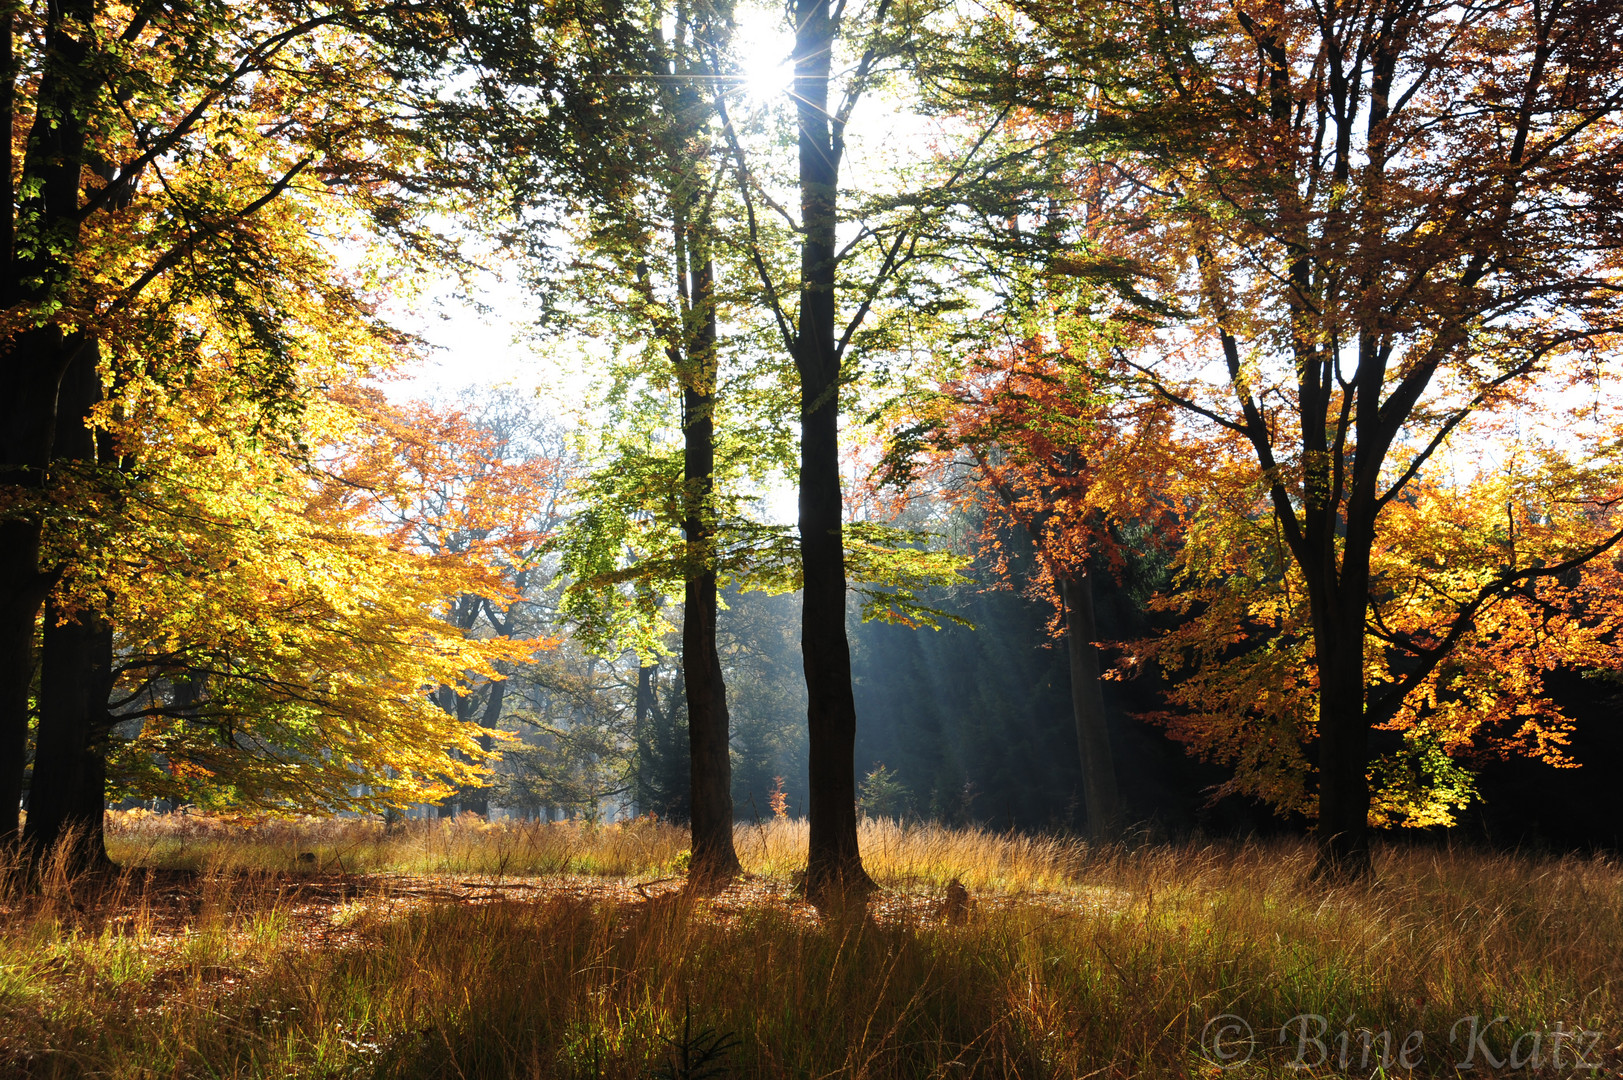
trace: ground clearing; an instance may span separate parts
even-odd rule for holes
[[[359,821],[263,824],[247,829],[207,820],[134,819],[115,821],[113,852],[131,868],[99,882],[50,880],[37,892],[9,891],[0,941],[0,1072],[31,1077],[722,1077],[1189,1076],[1338,1075],[1385,1075],[1456,1075],[1468,1054],[1474,1075],[1616,1075],[1623,1058],[1623,868],[1610,859],[1393,849],[1381,853],[1379,887],[1323,891],[1304,885],[1312,853],[1298,844],[1203,845],[1096,851],[1078,843],[872,822],[864,826],[870,866],[887,889],[868,912],[824,918],[792,896],[791,874],[804,830],[787,821],[739,829],[738,846],[753,876],[715,899],[682,896],[682,832],[653,822],[619,826],[423,823],[396,835]],[[945,883],[958,877],[976,899],[968,919],[947,918]]]

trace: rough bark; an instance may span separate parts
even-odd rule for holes
[[[799,483],[799,535],[803,574],[802,654],[808,694],[808,812],[810,836],[804,891],[816,902],[875,888],[862,865],[858,848],[854,753],[856,718],[846,626],[846,581],[842,530],[843,508],[838,451],[840,361],[835,334],[836,202],[840,150],[828,110],[831,55],[835,29],[827,0],[796,0],[795,92],[799,125],[798,154],[802,222],[801,281],[794,358],[801,385],[801,453]]]
[[[1124,820],[1105,712],[1098,654],[1094,643],[1097,639],[1091,574],[1061,575],[1060,588],[1065,610],[1072,700],[1089,833],[1098,842],[1117,838]]]
[[[1356,626],[1338,625],[1326,618],[1315,635],[1319,674],[1318,756],[1319,760],[1317,833],[1319,849],[1314,877],[1325,880],[1357,880],[1373,874],[1368,823],[1371,795],[1367,773],[1369,756],[1370,722],[1363,666],[1363,604],[1356,605]],[[1351,622],[1351,612],[1340,621]]]

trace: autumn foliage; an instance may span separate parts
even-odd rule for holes
[[[373,511],[381,477],[366,470],[367,456],[377,445],[375,419],[336,399],[309,401],[300,435],[317,444],[300,453],[262,439],[254,450],[193,430],[173,458],[145,461],[148,474],[163,487],[145,492],[103,580],[121,642],[115,703],[120,721],[141,720],[138,732],[117,746],[113,759],[118,790],[195,805],[299,810],[397,806],[435,799],[476,779],[484,755],[471,724],[449,716],[428,697],[428,688],[494,674],[493,663],[531,652],[501,639],[477,640],[446,619],[448,606],[463,592],[502,597],[508,588],[478,553],[429,553],[405,544]],[[391,500],[421,498],[421,490],[397,483],[386,492]]]
[[[1160,660],[1177,678],[1166,723],[1201,753],[1237,767],[1233,788],[1315,816],[1328,874],[1368,872],[1368,824],[1443,822],[1470,794],[1463,766],[1473,754],[1520,750],[1559,760],[1563,723],[1538,690],[1553,665],[1610,662],[1614,482],[1611,350],[1619,323],[1617,237],[1623,233],[1621,92],[1599,74],[1615,59],[1620,12],[1609,2],[1452,5],[1413,0],[1160,6],[1022,0],[1013,17],[984,23],[934,72],[984,109],[1019,110],[1034,171],[1024,207],[1050,245],[1046,272],[1114,289],[1154,331],[1120,351],[1123,391],[1175,407],[1180,443],[1201,448],[1210,482],[1185,494],[1187,539],[1180,553],[1176,630],[1128,653]]]
[[[926,433],[930,459],[908,462],[910,469],[924,468],[978,523],[978,542],[996,574],[1008,577],[1010,541],[1030,539],[1039,557],[1029,587],[1058,604],[1057,577],[1094,572],[1122,574],[1132,545],[1163,549],[1175,539],[1179,516],[1175,490],[1177,477],[1197,464],[1193,451],[1178,446],[1173,416],[1161,403],[1120,393],[1121,364],[1099,341],[1070,335],[1063,343],[1036,336],[1001,354],[983,354],[962,374],[942,384],[915,430]]]

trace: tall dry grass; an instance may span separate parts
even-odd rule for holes
[[[26,895],[10,887],[0,945],[0,1073],[47,1077],[645,1077],[672,1075],[774,1077],[940,1077],[1215,1076],[1200,1041],[1210,1018],[1228,1012],[1248,1020],[1259,1039],[1254,1056],[1229,1075],[1373,1075],[1359,1064],[1358,1028],[1424,1035],[1413,1075],[1454,1076],[1465,1047],[1447,1037],[1461,1016],[1504,1017],[1484,1043],[1502,1061],[1529,1031],[1600,1030],[1609,1076],[1623,1063],[1623,866],[1608,858],[1514,856],[1467,851],[1390,849],[1380,853],[1378,886],[1324,890],[1307,885],[1312,850],[1294,842],[1096,851],[1072,842],[870,822],[863,837],[875,876],[904,890],[933,893],[951,876],[969,883],[978,903],[968,923],[951,926],[917,903],[880,916],[821,920],[776,889],[714,902],[623,890],[598,897],[554,894],[534,902],[394,904],[386,888],[359,899],[331,894],[332,875],[301,878],[284,861],[327,837],[332,851],[369,852],[373,867],[514,873],[543,866],[614,867],[647,877],[668,875],[682,834],[644,822],[661,840],[584,827],[487,830],[428,822],[417,835],[362,840],[356,824],[189,839],[184,858],[208,869],[184,880],[149,865],[100,885],[114,896],[60,876]],[[793,868],[804,834],[790,822],[739,832],[746,864],[781,875]],[[1314,1069],[1292,1068],[1296,1046],[1277,1034],[1297,1014],[1324,1016],[1330,1061]],[[1336,1061],[1336,1033],[1350,1033],[1350,1066]],[[167,896],[185,892],[178,917]]]
[[[107,828],[108,853],[120,865],[212,871],[283,871],[295,869],[313,872],[518,875],[585,874],[615,876],[635,875],[673,864],[687,845],[687,831],[648,819],[601,824],[576,820],[552,823],[509,820],[486,822],[471,814],[455,819],[404,820],[391,830],[377,819],[350,818],[232,819],[204,815],[109,812]]]
[[[617,823],[488,821],[473,817],[407,820],[391,830],[375,819],[283,819],[236,821],[206,816],[129,811],[108,814],[108,849],[115,861],[127,866],[219,871],[308,869],[323,872],[524,875],[582,874],[617,877],[653,874],[678,868],[689,841],[686,829],[646,818]],[[1058,890],[1073,882],[1082,867],[1102,857],[1079,840],[864,818],[858,828],[866,868],[878,880],[895,887],[939,886],[956,877],[971,889],[1022,892]],[[775,819],[735,828],[735,845],[747,873],[784,878],[805,864],[809,830],[805,820]]]
[[[977,827],[953,828],[930,822],[906,824],[887,819],[864,818],[858,823],[859,843],[865,867],[874,879],[893,888],[938,887],[955,878],[972,890],[1021,893],[1058,891],[1078,884],[1085,869],[1114,859],[1115,849],[1099,850],[1075,838],[988,831]],[[735,828],[735,845],[746,871],[771,876],[787,875],[805,865],[810,829],[805,820],[775,819],[769,822]]]

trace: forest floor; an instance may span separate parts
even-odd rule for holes
[[[685,833],[648,820],[622,825],[418,822],[394,833],[358,820],[252,823],[131,814],[110,817],[109,846],[120,872],[0,887],[0,1077],[822,1077],[1623,1076],[1623,865],[1614,859],[1406,847],[1382,849],[1375,884],[1331,889],[1307,884],[1312,850],[1297,842],[1095,848],[1074,840],[864,821],[865,864],[884,888],[865,909],[823,915],[793,895],[792,872],[804,858],[805,824],[785,820],[738,828],[737,845],[748,876],[713,898],[684,893]],[[969,905],[946,901],[951,880],[968,887]]]

